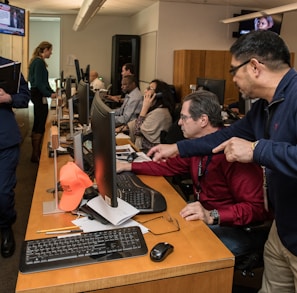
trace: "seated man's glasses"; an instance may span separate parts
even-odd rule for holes
[[[189,119],[190,118],[192,118],[192,116],[188,116],[186,115],[180,114],[180,119],[183,121],[185,121]]]

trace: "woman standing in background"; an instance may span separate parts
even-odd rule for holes
[[[41,147],[43,135],[45,131],[45,126],[48,113],[48,106],[47,97],[56,98],[56,94],[49,84],[48,78],[48,74],[47,65],[44,59],[50,58],[52,51],[52,44],[46,41],[42,41],[34,51],[31,59],[29,65],[29,76],[31,96],[31,100],[34,105],[34,119],[32,131],[32,152],[31,161],[38,163],[40,157]]]

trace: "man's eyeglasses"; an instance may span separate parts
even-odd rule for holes
[[[229,73],[233,76],[235,76],[238,70],[239,69],[250,62],[250,59],[246,61],[237,66],[233,67],[232,65],[231,68],[229,71]]]
[[[180,114],[180,118],[182,121],[186,121],[187,119],[192,118],[192,116],[188,116],[186,115]]]
[[[154,235],[162,235],[166,234],[180,231],[180,228],[179,223],[177,219],[173,218],[167,213],[165,214],[160,216],[154,217],[145,221],[138,223],[144,224],[148,230],[148,231]]]

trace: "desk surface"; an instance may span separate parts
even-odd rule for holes
[[[174,251],[164,262],[156,263],[151,261],[148,254],[144,256],[77,267],[30,274],[19,273],[15,292],[83,292],[87,291],[96,292],[153,292],[157,290],[164,292],[180,292],[184,291],[193,292],[200,288],[201,292],[231,292],[234,262],[234,257],[202,221],[193,221],[187,222],[180,217],[179,212],[186,204],[181,197],[163,177],[145,176],[139,176],[143,181],[162,193],[166,198],[168,207],[166,212],[160,213],[177,219],[180,225],[180,231],[157,236],[148,233],[144,235],[149,251],[157,242],[166,241],[174,245]],[[35,239],[48,236],[36,233],[35,231],[74,225],[70,222],[76,217],[70,213],[62,213],[43,215],[43,202],[53,200],[53,195],[45,191],[54,186],[54,160],[48,157],[46,143],[44,143],[29,218],[25,239]],[[135,220],[143,221],[156,217],[156,213],[149,215],[136,215]],[[58,156],[58,169],[70,159],[67,155]],[[49,132],[47,131],[45,137],[46,142],[49,138]]]

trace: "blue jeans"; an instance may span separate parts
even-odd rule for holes
[[[15,204],[15,199],[14,201],[15,196],[14,189],[16,185],[17,180],[16,179],[16,169],[19,161],[20,149],[19,145],[14,146],[0,151],[0,228],[6,228],[11,226],[15,222],[16,218],[16,212],[14,208]]]
[[[235,227],[215,225],[209,225],[209,227],[224,244],[234,255],[235,257],[244,255],[254,251],[262,250],[267,239],[268,234],[269,230],[265,231],[261,230],[247,231],[240,227]]]

